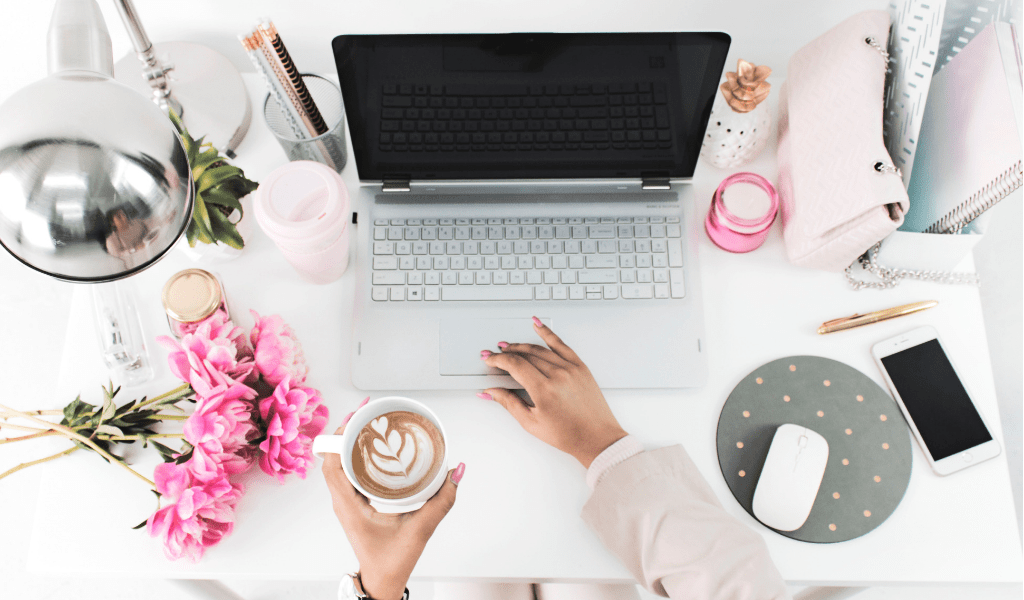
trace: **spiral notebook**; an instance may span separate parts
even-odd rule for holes
[[[1021,186],[1024,176],[1022,165],[1024,130],[1022,123],[1022,70],[1016,31],[1009,23],[993,22],[979,33],[932,79],[914,160],[913,173],[908,188],[910,207],[900,231],[934,233],[970,233],[973,220]]]

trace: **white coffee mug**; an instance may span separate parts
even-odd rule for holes
[[[448,476],[448,439],[442,424],[435,414],[422,403],[408,398],[395,396],[380,398],[369,402],[354,413],[347,424],[343,435],[319,435],[314,439],[313,452],[321,457],[325,453],[334,453],[340,455],[342,466],[346,476],[355,489],[368,498],[373,506],[383,512],[409,512],[418,508],[441,488]],[[406,411],[418,414],[428,419],[438,429],[445,444],[439,470],[425,488],[408,497],[396,499],[381,498],[366,490],[353,474],[352,452],[357,436],[367,424],[382,415],[397,411]]]

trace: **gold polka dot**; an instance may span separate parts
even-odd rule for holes
[[[831,524],[830,523],[829,528],[831,531],[836,531],[837,528],[835,524]]]
[[[856,398],[858,402],[862,402],[864,401],[864,397],[861,395],[857,395]]]
[[[794,365],[790,365],[789,368],[790,371],[793,372],[796,370],[796,366]]]
[[[783,399],[785,402],[789,402],[791,401],[791,397],[787,395],[786,394],[783,398]]]
[[[822,417],[824,416],[824,412],[819,410],[818,412],[817,410],[817,415],[818,417]]]
[[[831,382],[829,380],[825,380],[823,383],[825,387],[826,386],[827,387],[831,385]]]
[[[847,428],[845,431],[846,434],[848,435],[852,435],[852,429]]]
[[[738,473],[739,476],[741,477],[745,477],[746,474],[744,470],[740,470]]]
[[[845,459],[842,460],[842,464],[845,466],[850,464],[848,459],[843,458]]]
[[[869,510],[864,510],[863,513],[865,517],[870,517],[871,515],[871,511]]]
[[[884,450],[888,450],[890,447],[888,443],[884,443],[883,442],[882,447]]]
[[[839,499],[840,497],[840,493],[836,492],[832,494],[834,499]]]
[[[874,476],[874,480],[876,483],[880,483],[881,481],[881,480],[880,476],[876,476],[878,475]]]
[[[743,411],[743,413],[742,413],[745,418],[749,418],[750,416],[750,412],[748,411]]]
[[[759,377],[757,378],[756,379],[756,383],[760,385],[761,384],[763,384],[763,379]]]
[[[883,415],[880,415],[880,420],[884,422],[885,421],[887,421],[887,417],[885,414],[881,414]]]
[[[743,442],[737,442],[736,445],[737,448],[743,448],[744,446]]]

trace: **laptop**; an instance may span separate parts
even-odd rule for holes
[[[723,33],[517,33],[507,34],[345,35],[334,38],[333,47],[361,186],[356,194],[358,232],[352,346],[352,381],[363,390],[522,388],[510,376],[481,362],[480,350],[498,351],[498,341],[541,343],[530,318],[536,315],[578,353],[602,388],[675,388],[703,386],[708,372],[697,245],[699,222],[691,181],[731,38]]]

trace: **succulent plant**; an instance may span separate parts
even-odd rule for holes
[[[197,140],[192,138],[177,115],[171,110],[169,115],[182,139],[196,186],[192,217],[186,232],[189,247],[194,247],[198,241],[207,244],[222,243],[239,250],[244,247],[244,241],[236,227],[237,222],[232,222],[229,217],[236,209],[241,217],[244,213],[240,199],[255,190],[259,184],[246,178],[240,168],[227,163],[227,159],[210,143],[204,143],[204,137]]]
[[[726,72],[727,81],[721,84],[720,89],[726,101],[735,112],[742,113],[750,112],[768,96],[771,86],[765,79],[771,74],[771,69],[765,65],[757,66],[739,58],[736,72]]]

